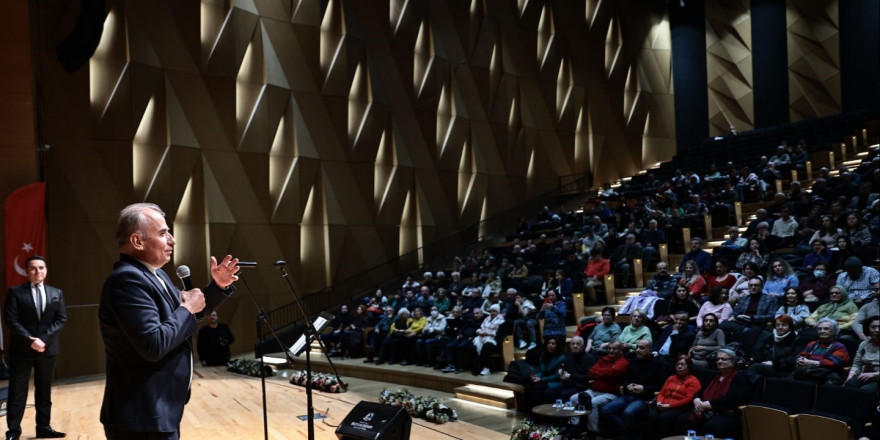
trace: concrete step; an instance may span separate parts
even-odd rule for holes
[[[472,384],[468,384],[454,389],[454,393],[456,398],[471,402],[478,403],[498,408],[507,409],[512,409],[516,407],[516,401],[514,391],[505,389]]]

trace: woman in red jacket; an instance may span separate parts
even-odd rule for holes
[[[602,251],[598,249],[593,249],[590,253],[591,257],[588,261],[584,271],[585,279],[584,293],[585,293],[588,305],[595,304],[597,300],[596,296],[595,287],[604,285],[604,276],[610,272],[610,260],[602,258]]]
[[[652,427],[652,438],[660,439],[673,435],[674,431],[675,420],[680,414],[690,412],[693,399],[702,386],[699,381],[692,373],[693,365],[689,356],[680,355],[675,364],[675,373],[667,379],[656,398],[656,405],[652,406],[648,414],[648,426]]]

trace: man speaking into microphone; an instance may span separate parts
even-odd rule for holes
[[[100,418],[108,440],[175,440],[179,438],[179,429],[185,403],[188,401],[192,376],[192,337],[198,330],[196,314],[200,312],[208,314],[217,308],[234,290],[232,283],[237,280],[238,260],[226,255],[220,263],[212,255],[210,272],[212,279],[204,291],[195,288],[179,291],[161,268],[170,261],[175,241],[164,218],[164,212],[155,204],[139,203],[128,206],[121,211],[118,221],[116,237],[121,257],[104,284],[100,300],[99,319],[107,361],[106,382]]]

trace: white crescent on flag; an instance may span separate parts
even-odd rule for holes
[[[14,268],[16,272],[23,277],[27,277],[27,273],[25,269],[20,266],[18,260],[21,255],[20,252],[14,259]],[[24,251],[27,258],[28,254],[34,249],[31,243],[23,243],[22,251]]]

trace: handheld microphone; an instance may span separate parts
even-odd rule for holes
[[[180,278],[183,288],[182,290],[189,290],[194,289],[191,280],[191,272],[189,267],[185,265],[180,265],[176,270],[176,275]]]
[[[236,265],[240,268],[253,268],[257,266],[257,262],[249,261],[238,261]]]

